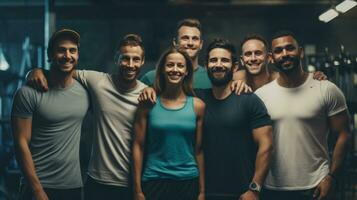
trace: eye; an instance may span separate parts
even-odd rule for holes
[[[186,35],[185,35],[181,37],[181,40],[189,40],[189,37]]]
[[[232,59],[226,58],[222,58],[221,61],[225,63],[229,63],[231,60]]]
[[[185,68],[185,65],[182,63],[178,63],[177,66],[179,68]]]
[[[218,59],[216,58],[213,58],[209,59],[209,62],[215,63],[215,61],[216,63]]]
[[[288,45],[284,48],[288,51],[293,51],[297,48],[293,45]]]
[[[141,58],[139,57],[135,57],[134,56],[133,61],[137,63],[141,61]]]
[[[192,40],[197,41],[201,40],[200,39],[198,36],[194,36],[193,38],[192,36]]]
[[[277,49],[276,47],[273,51],[274,54],[278,54],[282,52],[283,48],[279,47]]]
[[[73,53],[77,53],[77,48],[70,48],[70,53],[75,54]]]
[[[252,55],[252,52],[250,51],[248,51],[244,53],[244,56],[248,57]]]
[[[261,51],[255,51],[255,55],[258,56],[264,55],[263,54],[263,52]]]

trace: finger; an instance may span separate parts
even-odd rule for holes
[[[245,87],[246,86],[242,83],[241,82],[238,93],[239,95],[244,91]]]
[[[238,95],[240,94],[239,91],[240,93],[241,82],[239,81],[238,80],[235,84],[235,88],[234,92]]]
[[[157,97],[156,92],[151,93],[153,94],[154,103],[156,103]]]
[[[43,78],[39,79],[39,81],[40,85],[39,85],[41,89],[41,90],[46,91],[46,84]]]
[[[313,194],[313,196],[314,198],[318,197],[320,193],[320,190],[319,185],[315,190]]]
[[[150,96],[150,100],[153,105],[155,102],[155,97],[153,93],[151,93]]]
[[[48,91],[48,83],[46,78],[41,79],[43,80],[44,87],[45,91]]]
[[[247,87],[249,88],[249,92],[253,92],[252,88],[251,87]]]

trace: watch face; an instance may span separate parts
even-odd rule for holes
[[[250,184],[250,188],[253,189],[257,189],[257,184],[253,182],[253,183]]]

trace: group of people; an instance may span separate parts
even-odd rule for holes
[[[217,38],[208,45],[205,67],[198,65],[198,57],[203,45],[201,23],[195,19],[184,19],[178,23],[176,35],[170,48],[162,54],[155,69],[143,75],[140,82],[137,78],[145,60],[145,48],[139,35],[127,34],[119,43],[114,60],[117,66],[117,74],[111,74],[77,69],[81,36],[73,30],[63,29],[53,33],[48,46],[48,59],[52,63],[49,73],[35,68],[28,77],[28,86],[24,86],[15,93],[12,111],[12,125],[16,153],[23,175],[20,189],[21,199],[52,200],[106,199],[163,200],[228,200],[232,199],[249,200],[293,200],[332,199],[348,146],[349,128],[349,117],[345,99],[341,91],[332,83],[316,75],[304,72],[302,61],[304,55],[298,39],[292,32],[282,31],[274,35],[269,46],[265,39],[257,35],[248,35],[241,43],[241,56],[228,40]],[[83,196],[79,159],[79,144],[82,122],[87,111],[93,113],[94,137]],[[327,139],[329,133],[338,135],[336,144],[330,159]],[[242,88],[246,89],[248,84],[255,92],[241,93]],[[279,71],[273,71],[267,66],[272,62]],[[238,69],[239,61],[244,69]]]

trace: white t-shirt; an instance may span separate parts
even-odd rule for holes
[[[328,118],[347,109],[345,98],[341,91],[332,83],[328,81],[320,81],[314,80],[311,73],[305,82],[297,88],[286,88],[279,85],[276,80],[262,87],[255,92],[264,102],[271,117],[274,123],[274,130],[273,134],[274,142],[274,151],[270,170],[264,184],[266,188],[274,190],[299,190],[310,189],[316,186],[329,172],[329,159],[327,139],[329,131]]]
[[[116,86],[114,80],[115,76],[109,74],[93,71],[77,70],[77,76],[80,82],[84,84],[88,90],[90,95],[93,110],[95,130],[91,156],[88,168],[88,175],[95,180],[102,184],[127,187],[131,165],[131,146],[133,135],[133,126],[135,114],[138,106],[138,98],[142,90],[147,86],[139,81],[137,81],[137,87],[129,91],[120,91]]]

